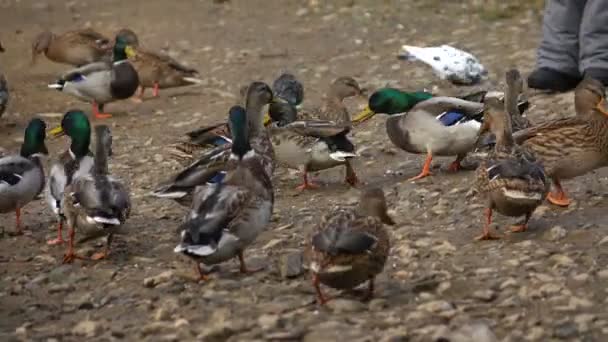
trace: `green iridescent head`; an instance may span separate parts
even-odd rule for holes
[[[376,114],[386,114],[390,115],[403,113],[408,111],[418,103],[432,97],[432,94],[425,92],[406,92],[392,88],[382,88],[373,93],[368,100],[368,107],[356,116],[352,121],[355,123],[359,123],[368,120]]]
[[[46,130],[46,126],[45,122],[40,119],[36,118],[31,120],[26,128],[24,136],[24,141],[21,148],[20,154],[24,157],[29,157],[36,154],[48,155],[48,151],[45,144]]]
[[[69,136],[72,142],[70,148],[76,157],[82,157],[89,153],[89,148],[91,136],[91,126],[88,118],[84,112],[80,110],[70,110],[64,115],[60,126],[51,130],[50,133],[53,137],[57,137],[65,135]]]

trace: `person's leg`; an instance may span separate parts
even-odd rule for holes
[[[608,1],[604,0],[587,0],[582,19],[580,37],[580,72],[599,80],[606,86],[608,83]]]
[[[566,91],[575,88],[581,78],[579,70],[579,32],[586,0],[548,0],[545,9],[542,28],[543,36],[538,52],[537,69],[531,73],[528,79],[528,85],[533,88],[558,91]]]

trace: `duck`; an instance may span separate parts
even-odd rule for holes
[[[386,201],[383,190],[379,188],[371,188],[361,193],[358,206],[354,208],[339,207],[322,217],[319,223],[313,230],[306,247],[306,254],[312,275],[312,282],[316,292],[317,303],[324,305],[328,300],[321,290],[321,284],[338,289],[352,289],[368,280],[366,299],[372,298],[374,291],[374,281],[376,276],[382,272],[390,251],[390,237],[385,225],[393,226],[396,222],[388,215]]]
[[[32,64],[36,64],[37,56],[43,53],[50,60],[57,63],[66,64],[79,67],[104,60],[112,49],[111,40],[102,34],[92,29],[88,28],[69,31],[58,35],[47,30],[37,35],[32,44]]]
[[[545,122],[515,133],[514,138],[515,142],[534,153],[544,166],[546,173],[551,179],[553,188],[547,197],[548,201],[555,206],[566,207],[570,205],[571,201],[561,185],[561,181],[578,177],[598,168],[608,166],[608,112],[605,107],[605,94],[599,81],[586,76],[575,89],[575,101],[577,109],[581,111],[580,115]]]
[[[136,102],[142,102],[146,88],[153,88],[153,97],[159,97],[159,89],[171,88],[197,84],[202,82],[198,77],[199,73],[196,69],[188,67],[179,62],[167,55],[154,52],[143,48],[139,46],[139,40],[134,32],[128,29],[122,29],[117,34],[118,37],[123,37],[133,48],[133,53],[128,56],[129,60],[137,72],[139,77],[140,86],[138,95],[134,98]]]
[[[297,108],[301,105],[304,99],[304,89],[302,83],[297,79],[295,75],[285,72],[278,76],[273,83],[272,88],[275,99],[278,102],[284,102],[289,104]]]
[[[187,132],[181,141],[171,145],[168,150],[172,158],[183,164],[187,164],[191,163],[195,155],[208,149],[231,143],[229,127],[227,120],[222,122],[202,127],[195,130]],[[277,108],[287,106],[292,106],[297,109],[302,103],[304,96],[303,85],[293,74],[285,72],[279,75],[274,81],[272,87],[273,97],[273,101],[269,106]],[[245,98],[245,104],[248,89],[248,85],[240,88],[239,93],[241,98]],[[266,127],[270,122],[268,114],[266,114],[264,124]],[[285,109],[286,112],[291,109]],[[278,113],[280,111],[274,110]]]
[[[9,100],[9,96],[8,83],[5,76],[0,71],[0,117],[3,115],[6,110],[8,106]]]
[[[350,115],[343,102],[345,98],[362,94],[357,81],[350,77],[340,77],[334,81],[330,87],[325,105],[320,110],[296,114],[295,107],[288,103],[277,103],[271,104],[269,111],[270,122],[276,123],[268,128],[275,153],[277,163],[302,172],[303,176],[303,183],[296,188],[298,190],[315,189],[319,187],[309,180],[308,173],[327,169],[342,165],[346,168],[345,182],[353,186],[357,185],[359,181],[350,159],[357,156],[354,144],[348,139],[347,135],[351,129],[351,122]],[[295,120],[297,116],[302,116],[305,118]]]
[[[486,221],[481,235],[475,238],[479,240],[492,240],[500,237],[491,233],[490,228],[493,212],[496,211],[506,216],[515,217],[525,216],[524,222],[511,227],[511,232],[522,232],[527,230],[528,223],[536,208],[542,204],[550,188],[550,182],[541,161],[536,158],[535,154],[524,146],[517,145],[513,139],[511,117],[504,107],[509,105],[499,96],[486,96],[483,124],[479,132],[480,136],[490,129],[497,140],[493,150],[487,158],[481,161],[477,170],[472,194],[483,196],[487,204],[485,215]]]
[[[369,119],[378,113],[387,114],[386,129],[390,140],[399,148],[411,153],[426,154],[426,158],[422,170],[418,175],[408,179],[408,181],[415,181],[431,175],[430,168],[433,156],[456,156],[456,160],[451,163],[447,170],[456,171],[461,169],[461,162],[468,152],[472,151],[476,143],[481,122],[475,119],[483,108],[483,104],[450,97],[430,97],[425,100],[421,100],[409,109],[413,102],[417,101],[421,97],[410,97],[399,91],[389,88],[384,88],[373,93],[369,99],[368,106],[353,119],[353,124],[359,124]],[[451,113],[457,113],[456,118],[451,118]]]
[[[265,160],[253,147],[250,141],[247,113],[243,107],[235,106],[230,109],[229,120],[233,140],[226,175],[222,182],[196,188],[193,195],[194,199],[185,223],[180,228],[181,242],[175,247],[174,252],[183,254],[194,260],[198,278],[203,281],[208,280],[208,274],[201,269],[200,264],[215,265],[237,257],[240,263],[240,272],[247,274],[258,271],[247,267],[244,256],[244,251],[268,225],[272,215],[274,202],[274,192],[271,180],[264,167]]]
[[[96,137],[96,144],[94,162],[94,166],[90,173],[85,173],[73,180],[64,193],[64,210],[67,223],[69,227],[69,237],[67,250],[63,259],[63,263],[70,263],[77,259],[82,257],[74,253],[74,238],[77,230],[88,239],[106,235],[107,241],[104,250],[91,255],[91,260],[100,260],[108,257],[112,240],[115,233],[118,233],[130,215],[131,207],[130,193],[125,185],[119,180],[110,174],[108,166],[108,159],[112,153],[112,138],[110,128],[105,125],[99,125],[95,127]]]
[[[113,57],[112,62],[101,61],[85,65],[81,67],[67,71],[57,82],[48,85],[48,87],[74,96],[84,101],[91,102],[93,107],[93,113],[96,119],[102,119],[111,117],[112,115],[104,112],[104,105],[117,100],[126,99],[132,96],[135,92],[139,84],[139,80],[138,73],[128,61],[127,56],[134,54],[133,50],[122,37],[116,37],[113,49]]]
[[[14,211],[16,216],[16,234],[22,234],[21,209],[26,205],[33,200],[42,192],[45,182],[45,176],[41,159],[49,154],[45,144],[46,128],[45,122],[40,119],[36,118],[30,121],[25,129],[24,140],[19,155],[8,155],[0,157],[0,213],[5,213]]]
[[[90,173],[94,166],[94,160],[93,155],[89,148],[91,137],[91,127],[89,119],[84,112],[78,109],[74,109],[66,112],[63,116],[60,126],[52,129],[49,133],[51,136],[56,138],[66,135],[71,138],[71,143],[68,149],[60,155],[53,162],[50,170],[46,192],[46,200],[51,210],[57,218],[57,238],[46,241],[50,245],[55,245],[62,244],[64,241],[62,232],[65,219],[64,204],[64,194],[67,187],[71,184],[74,179]]]
[[[214,148],[205,152],[201,156],[170,179],[161,183],[151,194],[155,197],[172,199],[184,206],[190,206],[193,192],[196,186],[219,182],[224,178],[226,169],[231,155],[232,142]],[[263,126],[264,114],[262,108],[273,101],[273,94],[271,89],[265,82],[251,82],[247,89],[246,109],[250,143],[263,162],[264,171],[270,178],[274,175],[275,163],[274,150],[267,131]]]

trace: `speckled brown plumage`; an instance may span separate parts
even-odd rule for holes
[[[313,274],[313,283],[317,291],[318,300],[322,305],[327,300],[320,291],[319,283],[335,288],[342,289],[353,288],[366,281],[370,282],[368,296],[373,294],[373,279],[382,271],[390,250],[390,237],[383,224],[394,225],[394,221],[388,216],[385,198],[381,189],[371,189],[362,194],[358,207],[354,209],[340,208],[323,217],[315,229],[308,243],[307,254]]]
[[[34,63],[39,54],[44,53],[47,58],[58,63],[69,64],[77,67],[103,60],[108,57],[111,50],[110,39],[99,33],[91,29],[83,29],[77,30],[69,31],[59,35],[55,35],[49,31],[42,32],[37,36],[32,44],[32,63]]]
[[[507,114],[501,99],[497,98],[487,97],[484,115],[484,122],[480,134],[489,128],[496,137],[496,143],[495,150],[489,154],[488,158],[481,162],[476,172],[476,179],[474,190],[486,198],[488,205],[486,212],[487,220],[483,230],[483,234],[477,238],[483,240],[497,238],[489,232],[493,210],[507,216],[526,216],[523,224],[513,228],[512,231],[522,231],[526,229],[528,220],[534,211],[544,200],[549,190],[549,182],[542,165],[536,158],[532,151],[514,144],[512,132],[511,116]]]

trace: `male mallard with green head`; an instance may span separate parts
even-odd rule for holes
[[[131,208],[130,194],[126,187],[117,179],[109,173],[108,160],[112,150],[112,139],[109,127],[104,125],[95,126],[96,136],[96,147],[93,170],[74,179],[64,192],[64,210],[69,229],[69,235],[68,248],[62,262],[69,263],[79,256],[74,253],[74,238],[77,231],[88,239],[107,235],[106,247],[103,251],[94,254],[90,259],[99,260],[107,257],[109,253],[113,235],[118,232],[129,216]]]
[[[498,96],[486,96],[483,124],[479,132],[480,135],[490,130],[496,138],[495,148],[486,159],[481,162],[476,172],[476,182],[473,192],[482,194],[487,197],[486,222],[483,228],[483,234],[475,239],[482,240],[494,239],[498,237],[491,234],[490,229],[493,211],[497,211],[503,215],[516,217],[525,216],[524,222],[511,228],[513,232],[526,231],[529,219],[537,207],[542,204],[549,190],[550,184],[541,162],[537,160],[535,154],[523,147],[515,145],[512,134],[511,116],[506,113],[504,101]]]
[[[78,67],[101,61],[106,57],[111,48],[110,39],[99,33],[91,29],[81,29],[66,32],[62,34],[57,35],[49,31],[44,31],[37,36],[32,44],[32,64],[35,63],[38,55],[44,53],[48,59],[57,63],[68,64]]]
[[[169,180],[159,185],[152,195],[161,198],[171,198],[183,205],[189,205],[191,201],[191,196],[195,187],[211,182],[215,183],[222,180],[231,154],[232,143],[226,143],[205,153],[190,165]],[[248,125],[248,133],[251,145],[261,159],[263,168],[270,179],[274,173],[275,164],[273,147],[267,132],[263,125],[263,107],[273,100],[271,88],[263,82],[252,82],[247,90],[246,112]]]
[[[57,233],[57,238],[48,241],[48,244],[59,244],[64,242],[62,234],[63,223],[65,218],[64,214],[64,194],[66,187],[70,185],[74,179],[90,173],[94,165],[93,155],[89,149],[91,134],[91,128],[90,123],[85,113],[79,110],[70,110],[63,117],[60,126],[51,130],[50,134],[55,137],[66,135],[70,137],[71,143],[68,149],[57,158],[53,163],[50,171],[46,194],[47,201],[52,211],[57,217],[58,222]]]
[[[67,72],[55,83],[49,85],[49,88],[56,89],[74,96],[84,101],[91,102],[93,106],[93,113],[96,118],[108,118],[112,115],[103,113],[104,105],[117,100],[127,99],[134,94],[139,84],[139,80],[137,72],[129,62],[126,56],[133,53],[133,49],[128,45],[124,39],[120,37],[116,37],[113,52],[113,58],[111,63],[105,62],[98,62],[85,65],[79,68],[73,69]]]
[[[223,182],[196,188],[191,209],[186,221],[181,227],[181,241],[174,251],[185,255],[195,260],[197,273],[203,281],[208,277],[200,268],[199,262],[209,265],[221,263],[235,257],[239,257],[241,273],[253,272],[246,265],[243,254],[245,250],[267,226],[272,215],[274,198],[271,180],[264,167],[264,158],[250,145],[248,121],[245,110],[239,106],[235,106],[230,109],[229,120],[233,143],[225,177]]]
[[[38,119],[32,119],[25,130],[24,141],[19,155],[9,155],[0,158],[0,213],[6,213],[14,210],[16,217],[16,234],[22,233],[21,216],[21,208],[34,199],[44,189],[45,177],[40,157],[48,155],[48,151],[45,144],[46,126],[42,120]]]
[[[338,289],[351,289],[368,280],[367,298],[372,298],[374,290],[374,279],[383,269],[389,254],[390,246],[390,239],[384,225],[394,225],[394,222],[387,212],[387,205],[383,191],[377,187],[363,192],[360,198],[358,207],[354,209],[340,208],[323,217],[321,221],[314,231],[310,240],[308,253],[318,304],[325,304],[328,300],[321,291],[320,283]]]

